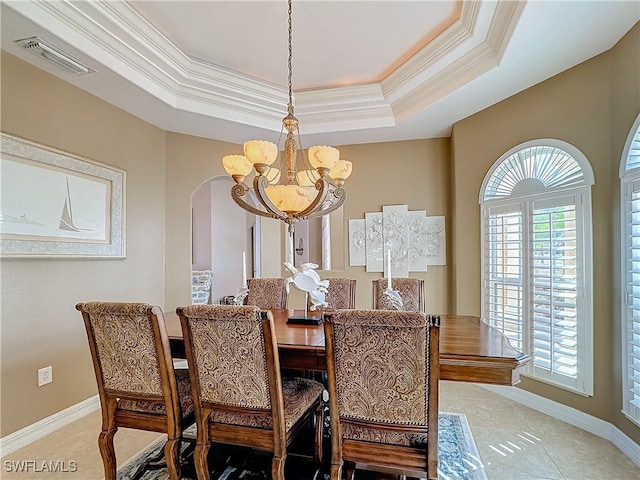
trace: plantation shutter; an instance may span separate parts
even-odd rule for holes
[[[520,203],[503,208],[491,208],[486,211],[485,218],[485,253],[487,257],[485,264],[485,306],[488,310],[485,314],[491,325],[498,329],[509,339],[515,348],[523,350],[523,294],[524,264],[523,255],[524,227],[523,214]]]
[[[640,128],[638,128],[635,133],[633,137],[629,146],[629,151],[628,151],[625,169],[627,173],[635,169],[640,168]]]
[[[527,142],[512,149],[495,162],[486,176],[479,196],[483,214],[482,230],[483,276],[482,314],[489,324],[501,331],[514,347],[531,356],[532,361],[523,367],[523,373],[536,379],[588,395],[593,393],[593,344],[592,271],[591,206],[590,187],[593,183],[593,173],[586,157],[573,146],[557,140],[545,139]]]
[[[625,220],[624,224],[626,236],[625,243],[626,263],[625,267],[626,275],[626,304],[625,321],[623,326],[626,330],[626,346],[627,380],[623,397],[624,404],[623,411],[640,422],[640,180],[627,182],[624,189],[625,199],[624,205],[625,211]]]
[[[531,317],[533,362],[535,370],[540,370],[551,377],[558,376],[566,376],[575,381],[578,374],[578,270],[580,263],[580,255],[578,241],[578,206],[575,195],[547,200],[534,201],[531,221]]]

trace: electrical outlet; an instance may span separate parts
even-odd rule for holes
[[[38,384],[39,388],[41,386],[52,382],[52,366],[48,366],[38,370]]]

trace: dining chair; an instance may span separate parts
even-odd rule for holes
[[[425,299],[424,280],[415,278],[397,278],[392,278],[391,288],[399,292],[403,302],[402,310],[409,311],[416,311],[425,312]],[[372,280],[372,309],[394,309],[391,302],[383,293],[387,287],[388,280],[384,278]]]
[[[340,480],[344,460],[346,467],[346,479],[353,480],[356,466],[367,470],[392,471],[397,474],[437,480],[437,468],[439,352],[439,318],[419,312],[355,309],[324,313],[324,322],[329,393],[329,413],[331,429],[331,480]]]
[[[160,307],[141,303],[129,303],[90,302],[77,304],[75,308],[82,313],[94,367],[102,413],[102,425],[98,443],[104,466],[105,480],[116,480],[117,463],[114,447],[114,437],[119,427],[167,433],[167,440],[164,450],[168,472],[172,480],[180,479],[180,450],[183,430],[194,422],[194,408],[187,370],[174,370],[169,345],[163,313]]]
[[[198,480],[208,479],[207,459],[211,442],[242,446],[272,452],[272,479],[283,480],[288,445],[298,434],[308,431],[309,426],[314,425],[314,460],[318,464],[322,461],[323,385],[310,379],[281,376],[272,313],[253,306],[200,305],[176,308],[182,327],[195,404],[197,435],[194,459]]]
[[[329,283],[325,299],[327,305],[324,309],[351,309],[355,308],[356,280],[347,278],[328,278]]]
[[[283,309],[287,308],[287,298],[284,278],[252,278],[248,280],[248,287],[249,291],[247,297],[245,297],[245,304],[259,307],[261,309]]]

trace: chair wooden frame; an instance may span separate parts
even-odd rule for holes
[[[87,334],[98,388],[102,414],[102,425],[98,440],[98,446],[104,463],[105,480],[115,480],[117,475],[117,464],[114,447],[114,437],[119,427],[166,433],[168,437],[164,450],[168,471],[172,480],[180,479],[180,446],[183,430],[194,422],[194,412],[183,415],[163,313],[160,307],[139,303],[123,303],[90,302],[77,304],[75,308],[82,313]],[[93,322],[99,320],[102,315],[112,317],[137,315],[147,317],[152,334],[154,350],[158,360],[157,368],[161,383],[162,393],[139,393],[105,386],[105,374]],[[148,412],[122,409],[123,402],[152,406],[162,403],[165,409],[164,414],[150,407]]]
[[[425,297],[424,280],[415,278],[392,278],[392,289],[399,291],[405,305],[404,310],[415,310],[409,307],[406,291],[409,290],[415,295],[411,302],[416,304],[416,311],[425,312]],[[387,287],[387,279],[384,278],[372,280],[372,307],[374,310],[391,308],[381,301],[382,297],[382,293]]]
[[[202,400],[199,390],[197,366],[194,362],[195,355],[190,318],[198,318],[190,316],[196,307],[178,307],[176,311],[180,319],[183,331],[186,353],[192,385],[196,416],[197,436],[194,459],[198,480],[209,479],[207,463],[208,453],[212,442],[253,448],[273,452],[272,479],[284,480],[284,469],[288,446],[294,438],[311,420],[315,420],[315,440],[314,462],[320,464],[322,460],[322,439],[323,407],[321,394],[287,431],[285,423],[285,408],[277,345],[274,330],[273,317],[270,311],[262,311],[255,307],[260,317],[263,336],[270,402],[271,409],[244,408]],[[272,415],[272,429],[215,422],[212,418],[212,412],[225,414]],[[213,312],[217,308],[248,308],[233,306],[210,306],[199,306]],[[206,320],[216,321],[211,317]]]
[[[428,352],[425,376],[425,381],[428,385],[427,402],[427,425],[412,425],[375,421],[365,421],[353,418],[347,418],[340,415],[336,374],[336,347],[334,331],[334,318],[341,312],[329,312],[324,315],[325,340],[327,355],[327,363],[331,432],[331,480],[338,480],[342,478],[343,461],[345,463],[347,480],[353,480],[356,465],[361,468],[422,478],[426,472],[428,479],[437,479],[438,458],[437,454],[438,434],[438,393],[439,371],[439,317],[416,312],[405,312],[411,315],[423,316],[429,336],[425,348]],[[349,424],[356,428],[374,428],[381,432],[426,435],[427,441],[426,446],[410,446],[379,443],[367,439],[343,438],[344,429]],[[372,315],[379,315],[386,311],[379,310]],[[376,325],[379,329],[386,326]]]

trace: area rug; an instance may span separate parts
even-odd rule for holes
[[[439,463],[438,474],[440,480],[486,480],[486,476],[465,415],[458,413],[439,413],[439,436],[438,447]],[[211,460],[211,480],[262,480],[270,478],[270,461],[268,457],[230,451],[220,453]],[[138,472],[137,478],[141,480],[167,480],[168,476],[166,468],[147,470],[140,474],[139,467],[150,459],[161,457],[164,441],[159,441],[122,467],[118,472],[117,480],[132,480]],[[310,470],[291,456],[287,459],[286,478],[293,480],[328,480],[329,476],[326,468],[319,472]],[[183,467],[183,479],[195,479],[195,473],[190,467]],[[366,472],[357,472],[356,478],[364,480],[374,480],[376,476]],[[187,462],[191,460],[187,455]]]

